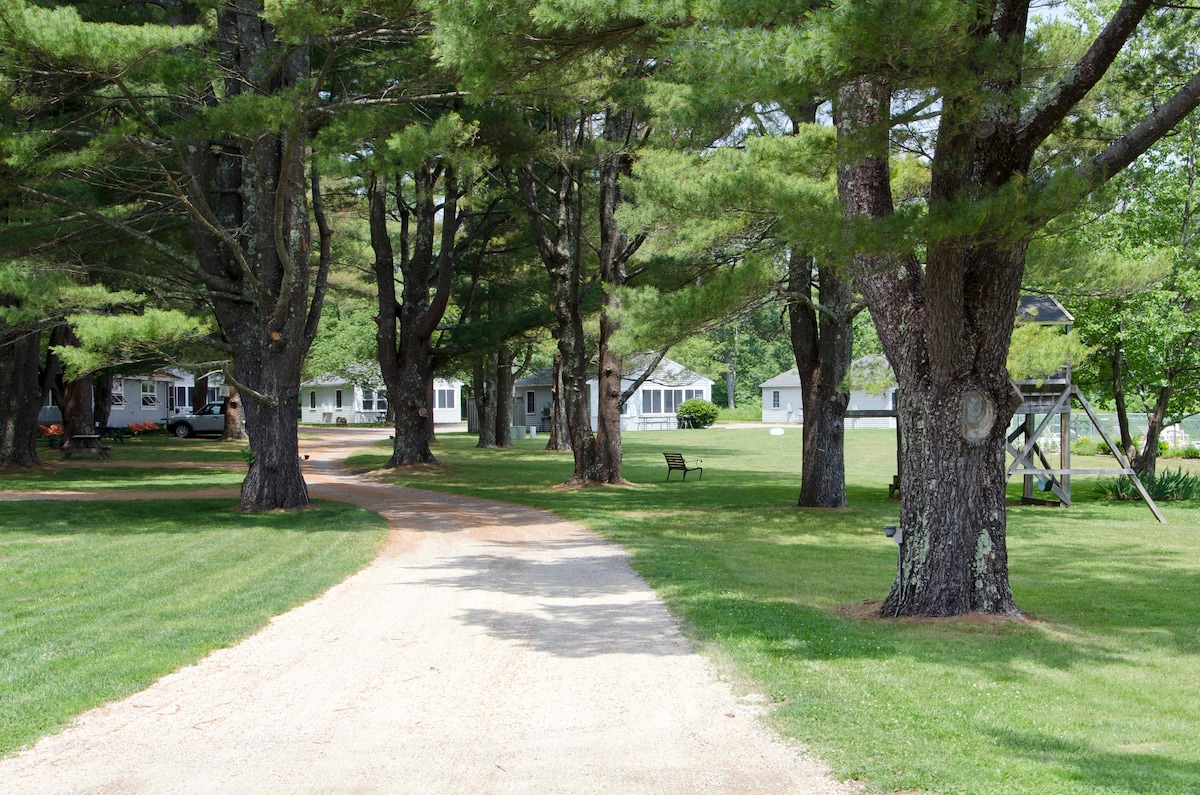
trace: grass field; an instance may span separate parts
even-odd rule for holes
[[[179,439],[161,434],[138,435],[122,444],[112,444],[108,461],[89,456],[77,456],[64,460],[58,450],[39,445],[39,456],[48,466],[43,468],[0,470],[0,491],[41,490],[102,490],[125,489],[154,490],[190,490],[240,486],[245,474],[246,442],[222,442],[206,439]]]
[[[370,561],[386,539],[386,524],[376,514],[329,502],[301,512],[242,516],[233,500],[167,500],[89,502],[84,515],[80,504],[63,501],[0,502],[0,731],[0,756],[63,726],[73,716],[89,708],[141,690],[160,677],[254,633],[272,617],[313,598]],[[89,466],[110,477],[120,471]]]
[[[638,486],[565,491],[550,488],[570,476],[571,455],[545,453],[541,441],[522,440],[514,450],[477,451],[473,437],[443,436],[436,451],[447,465],[442,471],[396,475],[401,483],[541,506],[586,524],[628,548],[640,573],[661,593],[698,643],[748,689],[766,693],[774,707],[772,721],[781,732],[808,745],[843,778],[857,779],[878,790],[978,793],[1200,793],[1200,520],[1200,504],[1163,504],[1169,524],[1160,526],[1143,504],[1098,502],[1091,494],[1091,478],[1076,478],[1073,509],[1015,506],[1010,509],[1009,562],[1016,601],[1035,619],[1023,624],[975,618],[941,621],[884,621],[862,616],[885,595],[895,570],[896,550],[880,528],[898,520],[898,504],[887,499],[886,487],[894,470],[894,436],[888,431],[848,431],[848,510],[795,510],[798,489],[799,431],[773,438],[763,429],[627,433],[624,474]],[[704,477],[666,483],[662,450],[681,450],[690,460],[703,459]],[[383,449],[353,459],[364,469],[384,460]]]

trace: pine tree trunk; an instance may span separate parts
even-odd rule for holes
[[[61,406],[63,420],[63,448],[72,448],[72,436],[95,434],[93,385],[89,375],[63,383]]]
[[[620,400],[622,392],[621,360],[612,350],[608,343],[614,330],[610,312],[605,312],[601,319],[601,338],[599,359],[598,394],[598,413],[596,443],[600,461],[599,481],[607,483],[622,483],[621,466],[623,453],[620,420]]]
[[[1021,401],[1004,368],[1024,259],[1023,244],[1000,246],[957,240],[952,244],[930,243],[924,270],[912,256],[856,255],[856,281],[869,306],[885,351],[898,379],[898,419],[903,434],[900,571],[881,609],[884,615],[950,616],[975,611],[998,614],[1019,614],[1012,598],[1007,572],[1004,446],[1007,422]],[[884,87],[865,79],[846,86],[839,99],[838,134],[866,144],[861,158],[838,167],[839,196],[846,218],[884,219],[892,212],[886,129],[877,122],[886,114],[891,97]],[[963,168],[972,158],[950,156],[940,141],[947,169]],[[941,175],[935,170],[934,198],[960,173]]]
[[[30,467],[41,463],[37,453],[38,418],[43,398],[40,376],[42,333],[17,333],[0,338],[0,469],[11,467]]]
[[[797,503],[798,507],[836,508],[846,506],[844,451],[845,420],[844,413],[848,404],[848,391],[829,388],[819,381],[810,389],[803,389],[804,409],[802,432],[803,446],[801,468],[801,487]]]
[[[589,357],[584,334],[581,288],[581,262],[582,234],[578,192],[579,176],[571,166],[560,163],[555,166],[553,179],[556,189],[554,194],[553,227],[547,228],[538,198],[539,182],[533,164],[526,164],[519,176],[521,192],[528,214],[534,239],[551,282],[551,308],[555,321],[553,330],[562,373],[561,388],[557,396],[562,406],[574,461],[574,472],[567,484],[580,485],[599,480],[601,468],[595,437],[591,424],[587,382]],[[574,126],[560,120],[557,133],[568,150],[573,144]]]
[[[545,449],[549,451],[570,451],[570,436],[566,418],[565,404],[563,398],[564,391],[562,372],[561,357],[556,354],[553,360],[553,379],[549,438]]]
[[[98,378],[93,378],[93,396],[94,400],[93,415],[93,421],[96,428],[108,426],[111,412],[113,391],[112,386],[112,378],[105,375]]]
[[[618,328],[617,321],[620,311],[620,291],[626,281],[626,261],[638,243],[631,241],[617,222],[616,213],[623,201],[621,180],[632,172],[632,159],[622,146],[633,138],[635,123],[634,113],[630,109],[610,110],[606,115],[604,139],[616,148],[604,157],[599,171],[600,183],[598,210],[600,231],[599,276],[603,292],[599,330],[596,448],[598,457],[598,481],[615,485],[624,482],[621,472],[623,455],[620,414],[623,390],[621,361],[610,345]]]
[[[1126,455],[1131,457],[1135,455],[1136,451],[1130,427],[1124,385],[1124,359],[1122,343],[1118,337],[1107,351],[1107,356],[1111,370],[1111,380],[1115,407],[1118,425],[1118,433],[1122,450]]]
[[[589,359],[583,334],[579,307],[577,303],[571,311],[573,316],[567,324],[567,329],[560,328],[558,348],[563,364],[563,398],[568,430],[575,463],[574,472],[568,484],[579,485],[599,481],[601,477],[601,465],[595,437],[591,424],[587,366]]]
[[[496,432],[497,425],[496,396],[496,359],[493,353],[483,353],[476,359],[474,392],[475,390],[477,416],[479,425],[478,448],[493,449],[497,447]]]
[[[844,267],[835,267],[838,263],[819,265],[812,255],[793,246],[789,256],[787,285],[790,340],[801,383],[803,410],[801,488],[798,500],[798,507],[836,508],[846,506],[844,451],[844,416],[850,397],[846,382],[853,352],[853,300],[852,277]],[[793,120],[795,125],[815,123],[817,103],[809,100],[795,110]]]
[[[270,393],[281,396],[278,406],[265,406],[262,401],[248,401],[243,404],[248,426],[255,430],[248,436],[252,461],[241,489],[241,510],[245,512],[259,512],[270,509],[303,507],[309,503],[307,488],[301,472],[296,414],[298,408],[299,382],[298,371],[293,379],[288,367],[279,367],[262,374],[266,383],[275,382]],[[277,379],[294,381],[294,388],[288,392]]]
[[[495,386],[495,443],[497,447],[510,448],[514,446],[512,437],[513,417],[513,402],[514,382],[511,352],[506,344],[502,343],[497,359]]]
[[[452,283],[454,244],[460,219],[457,208],[458,189],[453,170],[438,163],[426,163],[413,170],[414,196],[409,204],[401,200],[399,181],[396,186],[396,202],[402,223],[399,246],[402,293],[397,301],[397,270],[394,250],[387,224],[388,193],[387,180],[382,174],[373,175],[368,188],[369,232],[375,257],[374,269],[378,294],[377,333],[377,354],[394,418],[394,448],[388,467],[438,463],[431,449],[433,426],[432,385],[436,365],[431,341],[445,312]],[[442,179],[442,205],[438,207],[438,179]],[[415,234],[410,237],[411,219],[416,221]]]
[[[434,464],[438,462],[431,449],[432,436],[431,431],[432,408],[428,401],[429,389],[433,376],[429,359],[419,354],[411,356],[401,355],[395,394],[395,411],[393,456],[386,466],[392,467],[419,464]]]
[[[233,363],[231,385],[239,386],[252,460],[242,488],[240,508],[244,513],[295,508],[309,504],[297,447],[299,385],[303,361],[316,332],[330,259],[328,226],[320,207],[319,183],[314,171],[311,179],[313,207],[309,206],[309,179],[304,170],[309,131],[299,100],[284,127],[236,137],[201,139],[185,142],[190,180],[185,187],[196,213],[191,222],[194,250],[212,298],[213,310],[230,350]],[[216,18],[222,47],[216,55],[225,76],[221,101],[252,94],[289,101],[310,78],[308,49],[286,46],[278,40],[261,2],[221,5]],[[320,236],[315,279],[311,242],[313,216]]]
[[[830,508],[846,506],[844,454],[844,416],[850,400],[845,383],[852,355],[853,338],[851,322],[852,289],[848,279],[831,268],[817,268],[813,258],[803,252],[794,251],[789,261],[789,316],[791,341],[802,388],[803,410],[801,482],[798,506]],[[812,293],[814,273],[819,273],[819,299],[815,302]],[[818,313],[815,304],[819,301],[822,311]]]

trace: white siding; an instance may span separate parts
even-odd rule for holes
[[[801,422],[803,417],[802,404],[802,389],[798,386],[780,386],[772,387],[762,387],[762,421],[772,423],[786,423]],[[778,406],[774,406],[774,395],[778,393]]]
[[[386,402],[381,409],[379,402],[387,398],[386,388],[380,386],[370,390],[345,382],[327,382],[318,384],[303,384],[300,391],[301,422],[312,423],[337,423],[340,417],[348,424],[365,424],[383,421],[386,416]],[[435,424],[458,423],[461,416],[461,380],[436,378],[434,382],[433,403],[433,417]],[[339,405],[338,395],[340,391],[341,396]]]

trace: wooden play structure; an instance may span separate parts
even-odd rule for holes
[[[1129,477],[1156,518],[1161,522],[1166,521],[1123,453],[1106,431],[1085,397],[1073,381],[1069,364],[1052,377],[1039,381],[1016,382],[1024,401],[1015,414],[1023,419],[1007,437],[1007,449],[1012,458],[1007,470],[1008,477],[1019,474],[1023,477],[1022,503],[1070,507],[1071,503],[1071,475],[1124,475]],[[1120,468],[1112,469],[1074,468],[1071,463],[1071,412],[1073,403],[1078,403],[1115,456]],[[1017,321],[1069,329],[1075,318],[1052,296],[1021,296],[1017,311]],[[1058,453],[1058,466],[1052,466],[1045,454],[1056,446]]]

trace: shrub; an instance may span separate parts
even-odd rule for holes
[[[1172,448],[1166,453],[1164,457],[1171,458],[1196,459],[1200,459],[1200,448],[1193,444],[1179,448]]]
[[[677,409],[677,416],[690,415],[692,426],[696,428],[707,428],[716,421],[720,411],[719,407],[709,401],[701,399],[690,399],[680,404]]]
[[[1161,472],[1152,480],[1148,479],[1142,483],[1153,500],[1160,502],[1200,499],[1200,477],[1184,472],[1179,468],[1174,471],[1166,470]],[[1130,478],[1125,475],[1116,478],[1104,479],[1097,482],[1093,492],[1104,499],[1124,501],[1140,500],[1141,496]]]
[[[1102,438],[1094,440],[1086,436],[1082,436],[1075,439],[1071,444],[1071,453],[1085,456],[1112,455],[1111,447]]]

